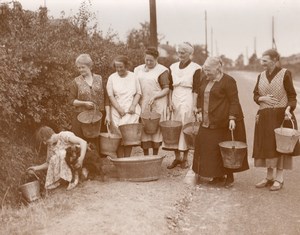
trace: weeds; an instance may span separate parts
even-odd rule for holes
[[[15,235],[23,234],[35,234],[34,231],[38,232],[44,229],[51,220],[51,218],[63,215],[72,209],[72,200],[68,197],[62,196],[60,192],[59,194],[54,194],[49,197],[40,200],[32,203],[27,206],[23,205],[18,209],[7,206],[2,207],[0,218],[1,227],[0,228],[0,234],[17,234]]]

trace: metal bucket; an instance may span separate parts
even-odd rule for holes
[[[231,141],[226,141],[219,143],[219,145],[223,161],[223,166],[227,168],[233,169],[237,169],[241,167],[244,159],[245,156],[246,158],[247,150],[247,144],[243,142],[239,141],[235,141],[233,137],[233,131],[231,131],[232,139]]]
[[[163,138],[163,141],[166,147],[169,148],[169,147],[172,148],[178,145],[180,135],[182,127],[182,123],[179,121],[175,121],[169,120],[167,121],[163,121],[159,123],[159,127],[160,126]]]
[[[77,117],[78,121],[81,123],[81,127],[83,134],[86,138],[95,138],[99,136],[101,128],[101,124],[102,114],[100,111],[96,110],[90,110],[88,111],[84,111],[80,113]]]
[[[23,196],[28,202],[32,202],[37,200],[41,198],[40,191],[40,182],[37,180],[21,185],[19,188]]]
[[[100,143],[100,153],[104,155],[111,156],[116,156],[116,152],[120,144],[121,140],[121,136],[117,135],[118,134],[104,133],[100,133],[99,139]]]
[[[144,132],[147,134],[155,134],[157,131],[159,127],[159,124],[161,116],[159,113],[154,112],[150,111],[151,112],[143,112],[140,117],[141,117],[141,120],[144,127]]]
[[[276,150],[281,153],[289,154],[293,152],[296,145],[299,140],[300,133],[298,130],[294,129],[294,124],[291,118],[290,120],[292,123],[292,128],[284,128],[282,123],[280,128],[277,128],[274,130],[275,134],[276,146]]]
[[[142,130],[143,126],[141,123],[131,123],[133,124],[128,124],[120,125],[119,128],[120,131],[122,136],[123,144],[124,146],[131,145],[140,145],[141,143]]]
[[[116,167],[118,176],[121,181],[136,181],[134,182],[144,181],[142,182],[157,180],[159,179],[161,172],[161,166],[164,156],[161,156],[153,155],[151,156],[136,156],[125,158],[110,158],[109,156],[109,160],[112,161],[115,166]]]
[[[200,125],[200,123],[198,122],[192,122],[185,124],[183,127],[183,131],[185,140],[188,148],[190,149],[194,149],[196,136],[197,136]]]

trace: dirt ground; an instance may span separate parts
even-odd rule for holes
[[[244,80],[237,80],[244,110],[248,141],[250,170],[235,175],[235,183],[233,188],[225,189],[222,185],[212,186],[207,183],[207,179],[203,179],[198,185],[189,184],[192,180],[190,169],[181,169],[180,167],[170,170],[166,168],[174,158],[173,152],[161,150],[159,154],[166,155],[162,163],[161,177],[157,181],[145,182],[123,182],[118,180],[116,170],[112,163],[106,159],[102,162],[106,176],[104,181],[96,180],[84,182],[72,191],[67,191],[63,188],[59,188],[50,193],[49,198],[67,197],[69,207],[61,210],[60,214],[48,219],[44,225],[26,232],[22,234],[53,235],[77,234],[123,235],[147,234],[170,235],[203,235],[218,234],[225,235],[255,234],[278,235],[300,235],[300,188],[299,184],[300,174],[300,157],[294,158],[294,170],[285,172],[285,180],[283,189],[277,192],[271,192],[266,188],[257,190],[253,185],[265,177],[265,169],[253,167],[251,156],[253,124],[256,106],[250,98],[254,80],[247,80],[249,73],[235,73]],[[141,149],[137,148],[133,151],[135,155],[142,155]],[[192,163],[192,151],[189,155],[189,163]],[[295,114],[299,117],[299,113]]]

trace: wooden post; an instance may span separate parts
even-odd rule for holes
[[[149,0],[150,8],[150,46],[157,48],[158,44],[157,33],[157,28],[156,11],[156,0]]]

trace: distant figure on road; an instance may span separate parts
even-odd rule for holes
[[[254,101],[260,106],[256,116],[253,150],[254,165],[257,167],[267,167],[267,176],[263,180],[256,184],[256,188],[262,188],[270,186],[270,191],[276,191],[281,189],[283,185],[283,169],[292,169],[292,156],[299,155],[300,151],[299,142],[296,146],[293,154],[289,155],[280,153],[276,151],[276,145],[274,129],[280,127],[284,119],[291,119],[297,129],[297,123],[293,111],[297,105],[296,92],[294,88],[292,79],[291,72],[279,66],[279,61],[280,57],[278,51],[271,49],[264,52],[261,59],[261,64],[265,70],[260,74],[258,76],[256,85],[254,89]],[[287,120],[283,123],[288,127],[292,127],[291,122]],[[276,170],[275,179],[273,172],[275,168]]]
[[[152,111],[161,114],[160,121],[165,121],[167,118],[167,110],[169,87],[169,72],[168,68],[158,63],[159,53],[156,48],[150,48],[152,47],[146,49],[145,54],[145,63],[135,68],[134,72],[140,83],[142,91],[142,96],[140,102],[142,112]],[[159,127],[155,134],[148,134],[143,131],[142,134],[142,147],[145,155],[149,155],[149,149],[152,148],[153,150],[153,155],[157,155],[160,146],[162,142],[162,135]]]
[[[224,186],[228,188],[232,187],[234,182],[234,177],[233,173],[243,171],[249,169],[247,154],[245,156],[241,167],[237,169],[230,169],[224,167],[219,145],[220,142],[231,140],[231,130],[234,130],[234,139],[238,141],[246,142],[246,135],[242,109],[239,100],[236,82],[232,77],[224,73],[223,74],[222,62],[219,57],[208,57],[203,66],[203,75],[200,86],[197,92],[198,94],[198,106],[201,111],[201,123],[195,143],[195,148],[193,164],[192,168],[194,172],[200,176],[213,178],[208,184],[217,184],[225,182]],[[226,179],[223,175],[227,175]]]
[[[193,121],[193,112],[196,106],[195,92],[195,88],[199,85],[200,81],[201,73],[201,66],[196,63],[192,62],[191,58],[193,54],[194,50],[193,46],[187,42],[183,42],[178,47],[178,54],[179,62],[174,63],[170,67],[171,72],[170,75],[171,87],[169,95],[169,108],[172,114],[172,120],[181,121],[183,126],[189,122]],[[175,150],[175,160],[166,168],[170,169],[174,168],[179,164],[182,168],[186,168],[189,166],[187,161],[188,153],[188,149],[187,144],[185,140],[183,131],[182,130],[179,139],[178,149]],[[183,152],[183,158],[180,157]]]

